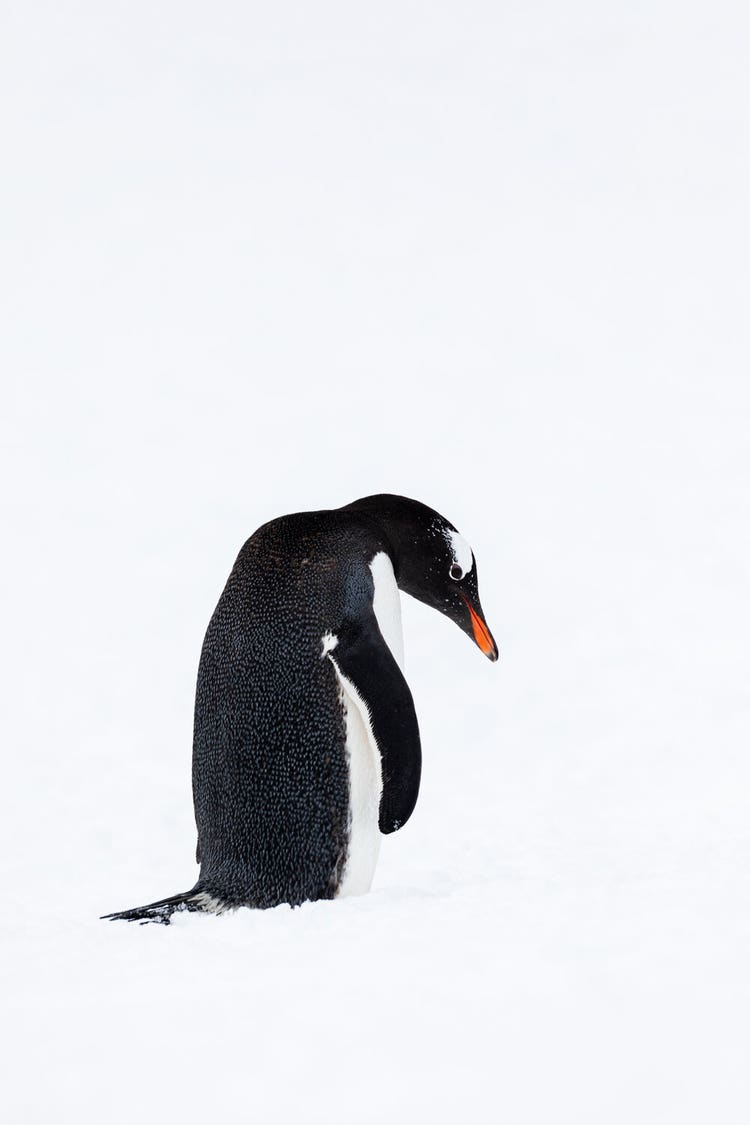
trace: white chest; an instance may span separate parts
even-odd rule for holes
[[[337,669],[346,715],[346,750],[349,769],[350,802],[349,842],[345,868],[338,892],[339,896],[363,894],[370,890],[379,853],[380,837],[378,818],[382,786],[380,754],[374,741],[367,711],[353,684]],[[391,562],[387,555],[381,552],[370,563],[374,584],[373,607],[380,631],[399,665],[403,669],[403,646],[400,599]]]
[[[400,597],[391,561],[387,554],[379,552],[373,559],[370,565],[374,583],[373,609],[381,632],[399,667],[403,670],[404,660]]]

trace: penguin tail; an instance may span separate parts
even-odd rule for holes
[[[149,923],[169,925],[173,913],[184,911],[218,913],[222,912],[223,904],[196,887],[190,891],[178,894],[143,906],[101,916],[102,920],[138,921],[141,925]]]

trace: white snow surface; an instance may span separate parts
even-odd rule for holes
[[[2,933],[3,1119],[9,1122],[505,1122],[509,1125],[652,1125],[750,1121],[750,737],[750,458],[747,6],[734,2],[333,3],[46,2],[6,5],[0,49],[3,174],[0,179],[3,583]],[[410,824],[383,842],[373,889],[366,897],[215,917],[179,914],[170,927],[102,923],[97,916],[189,888],[196,878],[190,770],[193,687],[204,630],[240,544],[259,524],[284,512],[334,506],[379,490],[409,494],[439,509],[473,543],[486,615],[502,654],[494,666],[448,620],[405,597],[406,672],[420,717],[425,762],[420,800]]]

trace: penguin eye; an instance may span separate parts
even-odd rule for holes
[[[458,581],[463,577],[463,573],[462,569],[459,565],[454,563],[450,568],[449,574],[452,579]]]

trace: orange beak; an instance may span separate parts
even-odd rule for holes
[[[497,646],[486,624],[480,615],[476,612],[466,596],[462,595],[469,610],[475,642],[482,652],[493,662],[498,659],[498,651]]]

